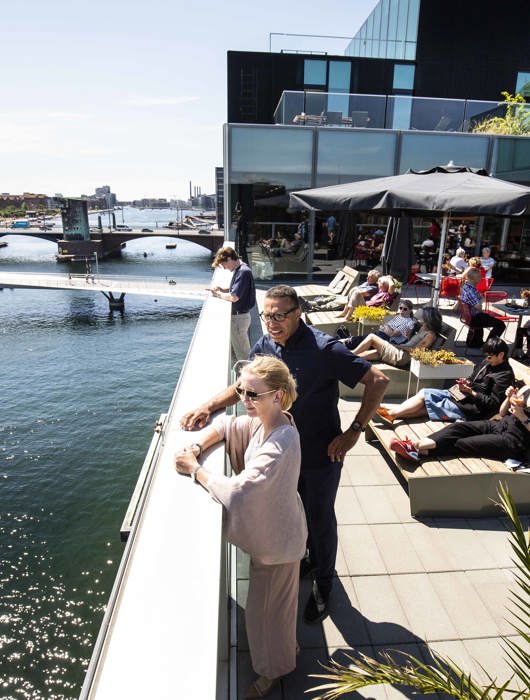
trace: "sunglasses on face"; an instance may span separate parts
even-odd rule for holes
[[[253,403],[259,401],[260,397],[267,394],[274,393],[276,389],[263,392],[259,393],[249,390],[244,389],[240,386],[236,386],[235,391],[241,401],[245,398],[249,400]]]
[[[400,307],[402,306],[398,307],[398,310],[402,311],[400,310],[410,311],[409,307]]]
[[[300,307],[297,306],[292,308],[285,312],[279,312],[272,314],[265,314],[264,312],[260,312],[259,316],[265,323],[276,322],[281,322],[285,321],[288,315]]]

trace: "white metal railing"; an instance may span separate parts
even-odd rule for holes
[[[203,490],[188,479],[177,475],[174,468],[174,452],[197,439],[197,435],[184,432],[177,423],[180,416],[227,386],[230,351],[229,329],[230,305],[211,297],[204,306],[162,429],[162,444],[149,488],[145,489],[138,506],[139,516],[133,524],[80,697],[84,700],[144,699],[150,697],[162,700],[178,697],[188,700],[227,698],[229,682],[228,663],[229,659],[225,551],[222,539],[222,509]],[[224,472],[224,448],[218,447],[205,457],[208,470]]]

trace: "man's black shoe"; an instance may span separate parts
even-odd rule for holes
[[[300,562],[300,579],[306,578],[314,572],[315,567],[312,563],[308,557],[304,557]]]
[[[304,619],[307,623],[312,624],[319,622],[328,615],[328,607],[329,591],[320,590],[315,580],[313,583],[313,589],[305,608],[304,613]]]

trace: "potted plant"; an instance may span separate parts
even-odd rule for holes
[[[430,379],[455,379],[469,376],[472,372],[474,367],[473,363],[465,359],[456,357],[455,352],[444,350],[415,349],[410,352],[411,360],[410,371],[419,379],[427,378]]]

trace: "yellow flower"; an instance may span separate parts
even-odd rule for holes
[[[456,357],[455,353],[447,350],[439,350],[435,351],[426,349],[415,349],[410,351],[410,356],[414,359],[418,360],[421,364],[432,366],[437,366],[443,364],[464,364],[466,361]]]
[[[355,308],[353,314],[353,320],[358,322],[361,318],[376,321],[381,321],[390,313],[387,309],[380,307],[371,307],[363,305]]]

